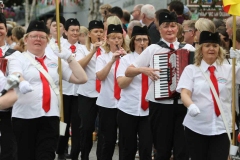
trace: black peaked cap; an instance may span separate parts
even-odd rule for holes
[[[142,27],[140,26],[134,26],[133,29],[131,37],[138,35],[148,35],[148,30],[147,26]]]
[[[208,31],[203,31],[200,33],[199,44],[206,43],[213,43],[220,44],[220,37],[218,32],[213,33]]]
[[[66,21],[64,17],[62,16],[60,16],[59,19],[60,19],[60,23],[62,23],[64,25]],[[56,22],[56,17],[55,15],[52,19],[51,23],[54,22]]]
[[[93,20],[89,22],[89,28],[88,26],[89,31],[95,28],[99,28],[104,29],[104,26],[102,21],[94,20]]]
[[[80,24],[78,20],[74,18],[69,18],[71,19],[68,19],[65,23],[64,27],[66,31],[67,31],[70,26],[80,26]]]
[[[48,30],[44,22],[42,21],[34,20],[32,21],[31,21],[27,29],[26,33],[28,33],[32,31],[41,31],[46,33],[47,34],[48,34]]]
[[[111,24],[108,26],[107,33],[108,36],[110,33],[119,33],[123,34],[123,30],[120,24],[117,25]]]
[[[175,16],[173,14],[165,12],[161,12],[159,15],[159,25],[160,25],[165,22],[177,22],[177,20]]]

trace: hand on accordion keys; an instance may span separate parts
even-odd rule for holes
[[[193,117],[197,116],[200,112],[199,108],[194,104],[191,104],[188,108],[189,115]]]
[[[159,71],[161,70],[147,67],[141,67],[141,73],[142,73],[146,75],[153,81],[155,81],[159,79],[160,78],[159,73],[157,75],[157,72],[161,72]]]
[[[230,53],[230,58],[234,58],[239,59],[240,57],[240,50],[235,49],[235,51],[231,46]]]

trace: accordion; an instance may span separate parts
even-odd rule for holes
[[[164,53],[158,54],[153,55],[153,67],[154,69],[158,69],[162,70],[159,73],[160,79],[154,82],[154,92],[155,100],[170,99],[175,97],[179,94],[176,91],[177,85],[181,75],[185,67],[189,64],[193,64],[194,54],[194,52],[189,52],[188,50],[184,49],[180,49],[168,53]]]

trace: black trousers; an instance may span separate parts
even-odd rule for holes
[[[71,149],[71,158],[76,159],[78,158],[80,151],[80,136],[79,138],[80,131],[79,126],[80,128],[80,118],[78,114],[78,98],[77,96],[69,95],[63,95],[64,116],[64,121],[67,125],[66,129],[65,136],[61,136],[59,137],[58,146],[56,152],[58,154],[64,154],[65,150],[68,145],[69,138],[70,136],[69,131],[70,125],[71,127],[72,135],[71,140],[72,144]]]
[[[117,138],[117,117],[118,109],[116,108],[107,108],[99,106],[99,125],[100,141],[97,142],[100,144],[98,147],[100,154],[101,158],[99,159],[98,157],[98,160],[112,160],[113,155]]]
[[[80,130],[80,136],[81,154],[81,159],[84,160],[89,160],[89,155],[93,144],[92,135],[95,129],[95,123],[98,111],[98,107],[96,104],[96,102],[97,98],[94,98],[86,97],[82,95],[78,95],[78,112],[80,116],[81,121]]]
[[[17,146],[16,141],[12,128],[11,115],[11,111],[6,111],[8,112],[0,112],[0,130],[1,134],[0,143],[1,149],[0,156],[0,160],[16,160],[17,156]]]
[[[173,152],[174,158],[176,160],[188,160],[189,158],[188,153],[186,148],[186,144],[184,132],[184,127],[182,124],[187,111],[187,108],[182,104],[165,104],[155,103],[150,101],[149,104],[149,114],[151,129],[153,137],[153,141],[154,147],[155,148],[157,152],[155,156],[155,160],[169,160],[171,156],[171,151],[173,148]]]
[[[16,137],[17,143],[18,152],[17,153],[18,160],[54,160],[55,158],[55,153],[59,136],[59,117],[51,116],[53,117],[42,117],[31,119],[12,118],[13,130]]]
[[[186,127],[185,126],[185,131],[187,143],[187,147],[188,147],[191,160],[226,160],[228,159],[230,143],[227,133],[219,134],[221,135],[208,136],[199,134],[195,132],[194,132]]]
[[[120,110],[118,111],[117,120],[119,128],[119,160],[135,160],[135,156],[137,149],[137,135],[139,138],[139,150],[140,160],[152,160],[151,151],[152,153],[152,137],[150,128],[150,124],[148,116],[134,116],[126,113]]]

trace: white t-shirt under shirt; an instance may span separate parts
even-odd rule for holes
[[[201,113],[195,117],[191,117],[188,113],[186,116],[183,123],[188,128],[197,133],[205,135],[218,135],[226,132],[226,131],[221,115],[217,117],[214,110],[214,106],[209,84],[200,69],[200,68],[194,65],[188,65],[184,70],[182,74],[178,84],[177,91],[180,92],[182,88],[188,89],[192,94],[192,100],[199,108]],[[222,104],[223,110],[225,114],[227,123],[230,128],[230,132],[232,130],[232,126],[231,103],[232,99],[231,95],[232,73],[232,66],[228,64],[218,65],[217,66],[216,62],[212,65],[216,67],[215,74],[218,81],[219,95],[220,100]],[[208,68],[209,66],[203,59],[200,66],[204,72],[208,75],[210,75]],[[236,69],[236,83],[239,84],[240,82],[240,70],[239,65]]]

